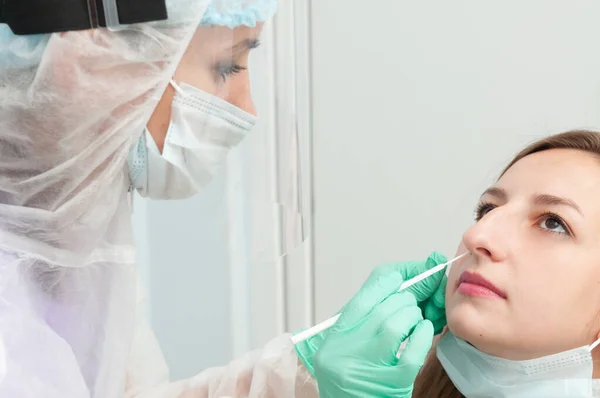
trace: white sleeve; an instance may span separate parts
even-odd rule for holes
[[[298,359],[290,335],[283,335],[268,343],[264,348],[249,353],[225,366],[209,369],[190,379],[170,383],[168,368],[157,341],[148,323],[143,315],[143,299],[138,304],[138,312],[135,335],[127,368],[126,398],[215,398],[219,397],[246,398],[318,398],[316,382]]]

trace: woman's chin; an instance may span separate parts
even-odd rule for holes
[[[502,328],[501,321],[496,314],[491,314],[487,311],[484,313],[479,309],[466,303],[462,303],[447,310],[447,322],[448,328],[453,335],[472,344],[479,349],[486,346],[500,338],[499,331],[500,333]]]

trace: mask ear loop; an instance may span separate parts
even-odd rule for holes
[[[181,88],[174,80],[175,79],[171,78],[169,84],[174,88],[177,93],[183,97],[185,97],[185,93]]]
[[[598,338],[591,346],[590,344],[589,350],[590,352],[594,350],[599,344],[600,346],[600,338]]]
[[[177,93],[178,94],[183,97],[185,97],[185,93],[181,88],[174,80],[175,79],[171,78],[168,84],[172,86]],[[157,98],[153,96],[151,98],[157,102],[161,100],[163,94],[161,93]]]

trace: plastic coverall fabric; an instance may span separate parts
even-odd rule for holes
[[[138,282],[130,213],[129,183],[126,163],[128,152],[141,133],[204,14],[207,0],[168,0],[169,21],[133,26],[118,32],[104,30],[60,33],[48,36],[16,37],[0,25],[0,208],[0,398],[96,398],[137,397],[175,398],[232,396],[267,397],[317,396],[315,385],[297,359],[289,336],[281,336],[265,347],[221,368],[211,369],[191,379],[170,384],[166,364],[144,316],[144,300]],[[236,9],[253,4],[251,0],[239,1]]]

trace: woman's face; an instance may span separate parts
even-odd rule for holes
[[[477,213],[477,222],[465,232],[458,252],[463,253],[467,249],[473,254],[456,263],[450,271],[446,296],[448,327],[456,336],[469,342],[482,351],[492,355],[515,360],[530,359],[590,344],[597,338],[600,328],[600,161],[591,154],[576,150],[564,149],[553,149],[529,155],[519,161],[505,173],[497,183],[482,195]],[[491,289],[483,288],[487,280]]]
[[[261,32],[264,24],[260,23],[255,28],[241,27],[233,29],[219,26],[201,27],[197,29],[175,73],[174,80],[179,83],[183,82],[214,95],[251,114],[256,114],[250,91],[250,83],[248,69],[248,62],[250,51],[258,46]],[[161,152],[165,136],[170,123],[172,101],[175,91],[170,85],[166,89],[158,105],[148,123],[148,129],[155,140]]]

